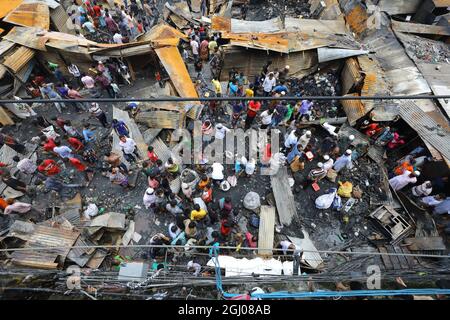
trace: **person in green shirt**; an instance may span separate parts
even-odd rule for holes
[[[289,125],[292,120],[293,113],[294,111],[294,107],[295,107],[293,103],[292,102],[288,102],[287,107],[287,111],[283,120],[287,124]]]

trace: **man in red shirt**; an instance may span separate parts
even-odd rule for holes
[[[100,17],[101,15],[101,8],[100,6],[96,4],[96,5],[93,6],[92,9],[94,13],[95,18],[96,17]]]
[[[261,104],[260,102],[255,100],[251,100],[248,105],[247,115],[245,121],[245,130],[246,130],[250,129],[255,117],[256,117],[257,113],[260,109],[261,108]]]
[[[70,164],[74,166],[78,171],[82,172],[86,171],[87,167],[87,166],[82,163],[79,159],[71,157],[71,158],[68,159]]]
[[[50,159],[47,159],[43,161],[42,162],[38,167],[38,171],[48,176],[52,176],[57,174],[61,172],[61,170],[60,168],[54,160]]]
[[[53,152],[53,150],[56,146],[55,141],[52,139],[45,136],[41,136],[41,140],[43,143],[43,148],[45,152]]]
[[[149,160],[153,163],[157,163],[156,162],[158,159],[158,157],[154,151],[154,148],[151,146],[149,146],[148,149],[148,156]]]
[[[83,143],[78,139],[74,137],[70,137],[68,140],[68,142],[74,151],[77,152],[81,151],[84,147]]]

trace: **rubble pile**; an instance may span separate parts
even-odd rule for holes
[[[294,0],[254,0],[256,1],[251,1],[247,8],[245,20],[255,21],[259,21],[271,19],[279,17],[281,15],[297,18],[309,18],[311,14],[310,9],[310,5],[307,0],[300,0],[302,1]],[[285,10],[282,9],[284,6]]]

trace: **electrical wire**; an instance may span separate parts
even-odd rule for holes
[[[0,249],[0,252],[29,251],[44,251],[58,249],[83,249],[106,248],[111,248],[115,249],[124,248],[139,248],[143,249],[154,248],[163,248],[167,249],[172,248],[185,248],[185,245],[157,245],[147,244],[139,245],[91,245],[69,246],[59,246],[37,247],[6,248]],[[302,252],[309,253],[343,254],[346,255],[385,256],[404,256],[443,259],[449,259],[450,255],[436,255],[426,254],[404,253],[391,253],[371,252],[349,251],[319,250],[301,250]],[[293,252],[297,250],[291,249],[267,248],[238,247],[241,250],[245,250],[254,251],[262,249],[264,250],[281,251]],[[189,248],[204,249],[210,249],[211,246],[190,245]],[[219,246],[220,249],[237,249],[237,246]]]

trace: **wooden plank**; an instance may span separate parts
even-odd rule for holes
[[[258,240],[258,255],[268,257],[272,256],[273,252],[272,250],[274,243],[274,238],[275,216],[275,208],[271,206],[267,206],[263,205],[265,206],[261,206],[260,217],[259,233]]]
[[[397,256],[391,255],[390,254],[389,258],[392,263],[393,267],[393,269],[397,270],[402,269],[400,263],[400,262]],[[385,246],[388,253],[395,253],[392,246],[391,245],[387,245]]]
[[[405,244],[409,244],[407,246],[410,251],[419,251],[424,250],[428,251],[433,250],[446,250],[446,247],[443,241],[442,237],[436,236],[438,237],[426,237],[406,238],[404,241]]]
[[[14,125],[15,123],[8,114],[5,110],[4,107],[0,106],[0,123],[4,126],[10,125]]]
[[[290,225],[294,216],[296,215],[296,210],[294,197],[290,186],[289,185],[287,169],[286,167],[281,167],[275,175],[271,176],[271,184],[276,203],[277,210],[281,224],[286,225]]]
[[[378,250],[381,254],[382,252],[381,258],[387,270],[390,270],[394,268],[392,263],[389,257],[389,256],[385,255],[388,253],[385,247],[378,247]]]
[[[400,247],[396,246],[393,246],[393,250],[398,254],[402,254],[398,256],[397,256],[399,260],[400,264],[403,270],[404,269],[408,269],[408,262],[405,257],[405,256],[402,255],[403,253]]]

